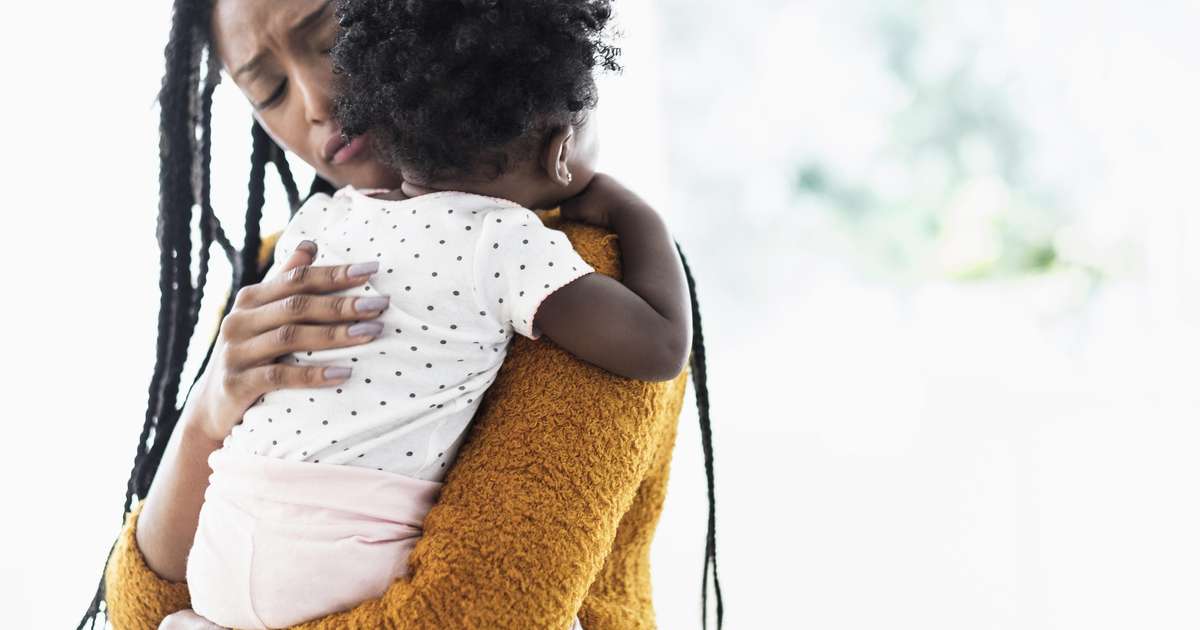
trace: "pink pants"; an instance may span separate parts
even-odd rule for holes
[[[423,521],[443,484],[360,467],[280,460],[221,447],[208,460],[213,471],[200,515],[199,525],[187,564],[187,581],[194,611],[215,623],[230,628],[258,629],[287,627],[345,609],[382,594],[397,577],[407,576],[407,557],[420,536]]]

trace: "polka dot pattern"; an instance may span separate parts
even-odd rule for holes
[[[275,390],[257,399],[225,443],[245,451],[275,458],[367,467],[435,481],[444,479],[484,392],[495,378],[514,332],[536,338],[532,324],[537,307],[550,293],[592,270],[573,250],[562,233],[545,227],[534,213],[508,201],[458,192],[440,192],[403,201],[381,200],[347,187],[333,195],[314,195],[297,212],[276,243],[275,260],[287,260],[302,239],[318,243],[318,266],[379,261],[379,269],[365,285],[327,295],[390,295],[391,305],[376,319],[385,325],[378,339],[349,347],[298,351],[278,359],[292,366],[352,366],[351,378],[335,386]]]

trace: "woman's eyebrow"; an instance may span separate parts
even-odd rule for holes
[[[320,7],[306,15],[289,28],[289,32],[294,33],[302,32],[312,27],[325,17],[331,6],[331,0],[323,3]],[[236,81],[237,77],[245,73],[254,71],[263,60],[265,56],[265,51],[261,51],[233,72],[232,76]]]
[[[235,81],[239,75],[249,72],[253,72],[262,61],[266,53],[264,51],[258,53],[250,60],[235,70],[231,76]]]
[[[293,33],[303,31],[310,28],[324,17],[329,10],[332,3],[331,0],[323,3],[319,8],[305,16],[289,29]]]

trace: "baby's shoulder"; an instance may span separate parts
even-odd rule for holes
[[[621,265],[618,236],[610,230],[583,223],[564,219],[558,209],[537,212],[539,218],[546,228],[560,232],[566,236],[571,246],[583,260],[593,267],[597,272],[619,279],[621,278]]]
[[[486,222],[501,228],[529,227],[534,226],[540,228],[544,226],[536,213],[522,206],[486,205],[478,210]]]

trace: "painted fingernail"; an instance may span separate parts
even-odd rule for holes
[[[313,241],[305,239],[300,242],[297,246],[296,249],[305,251],[311,254],[315,254],[317,250],[317,246]]]
[[[389,297],[385,296],[379,297],[371,297],[359,298],[355,300],[355,309],[360,312],[380,310],[389,305]]]
[[[373,261],[371,262],[354,264],[349,267],[347,272],[350,277],[355,277],[372,274],[378,271],[379,265],[379,261]]]
[[[349,327],[348,332],[349,336],[370,336],[374,337],[379,335],[383,329],[383,324],[379,322],[360,322]]]
[[[339,379],[348,377],[351,373],[351,368],[345,367],[327,367],[323,372],[324,378],[329,379]]]

